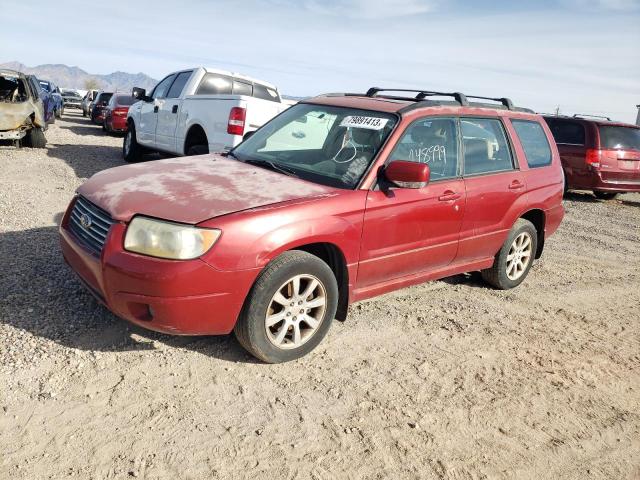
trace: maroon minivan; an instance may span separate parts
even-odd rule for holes
[[[189,335],[235,333],[242,346],[266,363],[296,359],[314,349],[326,334],[334,318],[345,320],[349,304],[407,286],[470,271],[480,271],[488,284],[500,289],[514,288],[525,279],[535,259],[541,256],[546,239],[556,231],[563,217],[563,179],[559,155],[547,126],[540,115],[514,106],[508,98],[494,99],[425,91],[391,91],[374,88],[363,94],[330,94],[302,101],[281,113],[228,153],[170,159],[113,168],[96,174],[79,188],[59,226],[64,257],[93,295],[117,315],[145,328],[167,333]]]
[[[619,193],[640,191],[640,127],[630,124],[615,122],[606,117],[594,117],[583,115],[574,115],[573,117],[561,116],[544,116],[545,120],[549,126],[557,144],[565,176],[565,189],[591,190],[598,199],[612,199]]]

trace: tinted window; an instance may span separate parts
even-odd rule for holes
[[[169,91],[166,98],[178,98],[181,94],[183,89],[190,77],[192,73],[191,71],[187,72],[183,72],[178,74]]]
[[[129,96],[122,95],[118,95],[115,100],[115,104],[123,106],[128,106],[132,105],[136,101],[132,96],[128,95]]]
[[[552,160],[551,151],[546,135],[542,127],[539,123],[534,121],[512,120],[512,123],[520,140],[524,150],[527,162],[530,167],[538,167],[550,165]]]
[[[630,127],[608,126],[599,126],[600,136],[601,148],[606,149],[628,149],[640,151],[640,129]]]
[[[403,160],[429,164],[432,180],[451,178],[458,176],[458,139],[455,119],[431,118],[419,120],[411,124],[403,134],[390,156],[390,160]]]
[[[260,99],[272,101],[277,102],[281,102],[280,97],[278,93],[275,89],[256,83],[253,88],[253,96]]]
[[[460,120],[463,139],[464,153],[464,173],[468,175],[509,170],[513,168],[511,153],[507,142],[504,128],[500,120],[481,118],[465,118]]]
[[[585,130],[583,125],[579,122],[561,120],[546,118],[545,119],[549,126],[556,143],[562,144],[581,145],[585,145]]]
[[[109,102],[113,94],[111,93],[101,93],[103,94],[99,94],[96,100],[96,103]]]
[[[232,94],[232,79],[226,76],[212,73],[207,73],[202,80],[196,92],[196,95],[228,94]]]
[[[253,88],[252,84],[236,80],[233,80],[233,95],[240,95],[253,96]]]
[[[152,98],[164,98],[172,82],[176,75],[170,75],[161,81],[154,89],[152,93]]]

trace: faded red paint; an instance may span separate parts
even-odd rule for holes
[[[284,251],[315,243],[326,243],[335,246],[346,262],[347,284],[342,286],[351,303],[405,286],[468,271],[489,268],[517,218],[537,209],[544,218],[542,237],[546,238],[557,229],[563,217],[562,196],[563,179],[558,153],[549,131],[539,115],[474,107],[446,107],[425,107],[400,114],[400,120],[359,189],[345,190],[326,187],[215,155],[172,159],[111,169],[93,176],[77,192],[102,208],[118,221],[110,230],[100,258],[89,253],[68,229],[69,209],[60,227],[63,255],[92,291],[116,314],[142,326],[169,333],[192,334],[230,333],[251,287],[264,266]],[[377,178],[395,144],[412,120],[442,114],[504,118],[518,168],[511,171],[434,182],[420,189],[377,189]],[[137,214],[220,229],[223,233],[213,248],[199,259],[184,261],[162,260],[124,251],[123,244],[128,221]],[[541,122],[552,147],[552,165],[529,170],[522,147],[508,118],[522,118]],[[324,97],[311,100],[315,103],[396,112],[408,103],[358,97]],[[148,305],[155,315],[150,319]]]

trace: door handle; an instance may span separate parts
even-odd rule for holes
[[[173,105],[172,109],[172,113],[175,114],[178,112],[178,105]]]
[[[154,106],[154,113],[157,113],[159,109],[158,105]]]
[[[515,180],[509,185],[509,189],[514,190],[516,190],[524,188],[524,184],[517,180]]]
[[[461,194],[454,192],[450,190],[447,190],[440,196],[438,198],[439,201],[452,201],[461,198]]]

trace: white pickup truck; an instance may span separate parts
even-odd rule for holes
[[[194,155],[228,150],[241,142],[246,134],[253,131],[290,106],[283,103],[276,87],[268,83],[235,73],[201,67],[171,73],[158,83],[148,96],[144,89],[133,88],[133,96],[139,100],[129,108],[127,115],[127,131],[123,144],[123,158],[129,162],[138,161],[144,153],[157,151],[177,155]]]

